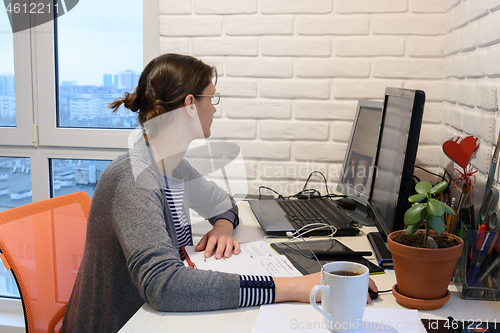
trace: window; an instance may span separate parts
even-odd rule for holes
[[[122,107],[115,116],[106,105],[127,92],[133,92],[143,67],[143,51],[142,3],[138,1],[111,1],[87,0],[79,2],[72,11],[57,19],[56,50],[58,62],[58,106],[57,127],[99,128],[137,128],[136,115]]]
[[[5,127],[16,127],[15,85],[14,80],[14,67],[13,34],[10,30],[10,25],[6,15],[0,17],[0,48],[3,52],[0,52],[0,126]]]
[[[30,190],[18,192],[13,200],[9,194],[0,194],[0,209],[82,190],[92,195],[101,172],[109,162],[128,149],[128,136],[136,125],[136,114],[121,109],[116,115],[104,106],[127,91],[132,91],[145,63],[158,55],[159,45],[158,18],[158,1],[112,0],[105,1],[88,0],[77,2],[76,6],[55,21],[47,22],[13,34],[8,18],[3,10],[0,15],[0,178],[7,174],[7,180],[0,180],[0,185],[9,182],[12,177],[22,178],[25,187],[30,186]],[[0,306],[4,297],[19,297],[15,281],[0,262]],[[65,182],[65,176],[72,178],[71,182]],[[36,22],[36,17],[32,17],[30,22]]]
[[[0,157],[0,211],[30,203],[32,202],[31,173],[30,160],[29,158],[15,157]]]
[[[51,159],[51,181],[52,197],[54,197],[79,191],[85,192],[92,198],[97,183],[103,171],[111,161],[93,160],[61,159]]]

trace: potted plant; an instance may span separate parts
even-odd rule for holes
[[[443,181],[433,187],[428,181],[421,181],[414,186],[417,194],[410,196],[409,202],[413,204],[405,213],[404,220],[407,229],[393,232],[387,236],[388,248],[392,255],[397,283],[393,288],[393,293],[400,304],[412,308],[423,310],[430,310],[439,308],[447,302],[450,296],[447,288],[453,274],[456,263],[462,252],[464,242],[459,237],[445,232],[444,213],[456,215],[454,211],[444,203],[433,198],[447,188],[448,183]],[[425,229],[420,228],[423,223]]]

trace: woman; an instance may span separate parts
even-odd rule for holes
[[[192,208],[212,223],[213,229],[204,236],[196,248],[208,257],[215,253],[216,259],[239,253],[239,243],[232,237],[233,230],[238,224],[237,208],[227,193],[213,183],[204,179],[183,157],[192,140],[210,137],[210,129],[218,100],[212,80],[217,78],[215,69],[192,57],[167,53],[151,61],[142,72],[135,92],[113,102],[110,107],[115,111],[122,105],[138,114],[138,120],[145,133],[129,151],[112,162],[103,173],[95,190],[89,214],[85,250],[63,323],[63,332],[117,332],[146,301],[159,311],[206,311],[285,301],[307,302],[310,289],[321,281],[318,274],[295,278],[277,278],[239,275],[194,269],[184,266],[178,248],[192,243],[187,208]]]

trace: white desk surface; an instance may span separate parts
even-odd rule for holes
[[[137,332],[142,331],[151,333],[168,331],[177,332],[251,332],[254,323],[260,307],[243,308],[239,309],[205,312],[178,313],[172,312],[158,312],[146,303],[137,312],[122,328],[118,333]],[[450,300],[440,309],[429,311],[419,311],[421,318],[432,319],[445,319],[450,315],[457,320],[476,320],[480,319],[500,322],[500,302],[467,300],[462,300],[456,287],[452,282],[449,288],[451,295]],[[241,242],[248,242],[262,240],[264,235],[247,202],[243,201],[238,204],[240,211],[240,226],[235,229],[235,238]],[[360,235],[348,237],[335,237],[341,242],[355,251],[372,251],[371,245],[366,237],[367,232],[376,231],[376,227],[363,227]],[[391,293],[380,294],[378,299],[366,306],[370,307],[397,309],[405,309],[396,300]],[[389,290],[395,283],[394,270],[386,270],[386,273],[371,276],[380,290]],[[193,223],[193,236],[195,240],[201,238],[210,228],[209,223]],[[367,258],[375,261],[375,256]]]

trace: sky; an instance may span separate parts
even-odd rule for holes
[[[142,1],[134,0],[80,0],[78,4],[70,11],[59,17],[58,22],[58,41],[59,81],[71,81],[76,80],[78,85],[103,85],[103,74],[115,74],[128,69],[141,73],[143,66],[142,18]],[[6,11],[2,10],[0,14],[0,74],[14,73],[13,48],[13,35]]]

